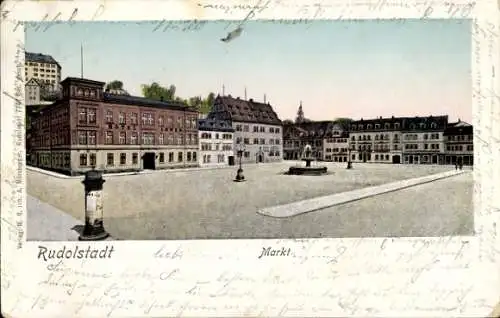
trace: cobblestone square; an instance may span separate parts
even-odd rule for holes
[[[105,176],[104,193],[104,220],[107,231],[116,239],[148,240],[153,239],[202,239],[344,237],[373,236],[430,236],[470,234],[473,229],[472,189],[473,185],[471,172],[457,176],[309,213],[288,218],[279,219],[257,214],[258,209],[381,184],[452,170],[452,166],[420,165],[355,164],[353,170],[345,170],[345,164],[325,163],[330,174],[323,176],[290,176],[282,174],[295,162],[285,161],[280,163],[243,165],[247,182],[233,182],[237,167],[219,169],[178,171],[155,171],[146,174],[113,176]],[[67,213],[79,220],[84,220],[84,190],[80,179],[57,178],[28,169],[27,174],[27,190],[30,195]],[[37,210],[28,206],[28,216]]]

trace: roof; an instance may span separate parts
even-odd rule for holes
[[[332,129],[334,125],[334,121],[312,121],[310,122],[305,122],[289,124],[285,124],[283,127],[283,133],[284,139],[295,137],[299,137],[306,138],[304,137],[319,138],[323,138],[331,136]]]
[[[263,103],[257,102],[252,99],[246,100],[238,98],[234,98],[230,95],[226,96],[222,96],[218,95],[214,101],[214,106],[218,106],[209,114],[209,118],[225,119],[238,122],[249,122],[276,125],[282,125],[282,123],[278,116],[269,103]]]
[[[157,108],[169,109],[187,111],[193,112],[197,112],[196,110],[190,107],[186,104],[181,102],[171,101],[160,101],[137,96],[123,95],[116,95],[107,93],[103,93],[103,102],[111,103],[115,103],[129,105],[141,106]]]
[[[93,85],[102,87],[106,84],[104,82],[87,79],[81,78],[71,77],[67,77],[62,81],[59,83],[62,85],[68,82],[76,82],[80,83]]]
[[[460,135],[464,134],[465,135],[469,135],[473,134],[473,126],[465,122],[458,120],[460,121],[456,122],[450,123],[443,133],[443,135],[447,136],[448,135]]]
[[[228,121],[211,119],[202,119],[198,120],[198,129],[201,131],[213,131],[230,132],[234,132],[234,130],[231,125],[232,124]]]
[[[43,54],[39,53],[25,52],[25,60],[27,61],[34,62],[47,63],[56,64],[60,67],[59,63],[50,55]]]
[[[350,128],[351,131],[358,131],[358,129],[353,129],[353,125],[356,126],[361,125],[365,126],[359,131],[381,131],[386,130],[384,126],[386,123],[392,125],[395,123],[399,123],[400,125],[399,130],[404,131],[420,131],[418,130],[427,131],[436,131],[443,130],[447,127],[448,121],[448,115],[439,115],[441,116],[411,117],[396,117],[384,118],[380,117],[375,119],[370,119],[366,120],[362,119],[352,122]],[[371,124],[374,126],[370,129],[367,129],[367,124]],[[375,129],[375,124],[379,124],[381,125],[379,129]],[[392,129],[395,126],[391,126]],[[435,124],[434,126],[431,124]]]
[[[31,86],[31,85],[42,86],[42,84],[38,79],[34,78],[30,78],[26,83],[25,85],[28,86],[28,85]]]

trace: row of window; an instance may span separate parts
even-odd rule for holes
[[[429,139],[436,140],[434,139],[439,139],[440,137],[439,133],[433,133],[429,134],[425,133],[427,134],[422,134],[423,139],[425,140]],[[418,139],[419,134],[405,134],[404,137],[405,140],[418,140],[419,138]]]
[[[196,129],[197,125],[197,121],[196,117],[191,117],[183,119],[182,117],[167,116],[161,115],[157,117],[157,124],[161,127],[165,126],[169,127],[173,127],[175,122],[175,127],[184,127],[190,129]],[[79,124],[96,124],[96,108],[88,108],[80,107],[78,111],[78,118]],[[124,112],[119,112],[117,124],[130,124],[134,125],[138,124],[138,113],[132,112],[127,114]],[[141,125],[154,126],[155,124],[155,114],[151,112],[141,112]],[[106,111],[105,119],[106,123],[115,123],[114,118],[114,113],[111,109]]]
[[[205,132],[201,134],[201,139],[212,139],[212,133],[209,133]],[[223,133],[222,135],[222,139],[228,140],[232,139],[232,134],[228,133]],[[215,139],[219,139],[220,136],[219,133],[215,133],[214,136]]]
[[[249,132],[250,130],[250,126],[248,125],[244,125],[238,124],[235,126],[235,130],[238,131]],[[265,133],[266,131],[266,127],[264,126],[256,126],[256,125],[252,127],[252,131],[255,133],[259,132],[261,133]],[[280,128],[274,127],[269,127],[268,132],[271,133],[276,133],[276,134],[280,133]]]
[[[183,141],[183,136],[181,135],[173,136],[175,135],[168,135],[165,139],[165,134],[161,133],[157,135],[150,132],[144,132],[141,136],[141,145],[184,145],[182,144],[190,145],[195,145],[198,143],[196,134],[187,134],[185,137],[185,144]],[[127,137],[127,132],[118,132],[118,144],[123,145],[129,144],[130,145],[138,145],[139,140],[138,138],[139,134],[136,132],[129,132]],[[96,145],[96,131],[78,131],[78,143],[81,145]],[[104,143],[108,145],[114,145],[116,140],[115,137],[117,134],[111,131],[106,131]]]
[[[327,138],[326,141],[328,143],[347,143],[348,141],[348,139],[346,138]]]
[[[231,151],[232,149],[232,144],[217,144],[205,143],[201,143],[201,147],[200,147],[202,151],[213,151],[211,150],[220,151],[218,150],[227,151]]]
[[[31,62],[29,61],[25,63],[29,66],[39,67],[52,68],[56,68],[56,64],[54,63],[45,63]]]
[[[236,139],[236,143],[239,144],[243,141],[244,144],[250,144],[250,140],[249,138],[245,138],[237,137]],[[266,140],[262,138],[254,138],[253,140],[253,144],[266,144]],[[274,145],[280,145],[280,139],[269,139],[269,143],[267,144]]]
[[[389,134],[382,134],[378,135],[378,134],[374,136],[374,140],[390,140],[390,138]],[[371,141],[371,135],[357,135],[357,140],[360,141]],[[393,135],[393,140],[395,141],[399,141],[399,135]],[[351,136],[351,141],[356,141],[356,136]]]
[[[347,152],[348,148],[326,148],[326,152],[328,153],[335,152],[333,153],[343,152]]]
[[[440,145],[438,144],[423,144],[423,149],[426,150],[438,150],[440,149]],[[419,144],[405,144],[405,146],[404,148],[408,150],[417,150],[421,148]]]
[[[347,162],[347,156],[339,156],[325,155],[325,159],[326,161],[341,162]]]
[[[376,129],[380,129],[383,127],[385,130],[394,129],[396,130],[400,128],[400,123],[386,123],[382,126],[381,124],[355,124],[351,125],[351,130],[362,130],[366,128],[367,130]],[[429,124],[429,125],[425,123],[419,123],[418,125],[414,123],[409,124],[409,128],[413,130],[418,128],[421,129],[425,129],[429,128],[433,129],[437,129],[438,125],[434,122],[433,122]]]
[[[219,154],[218,156],[217,154],[217,163],[224,163],[225,161],[225,156],[223,154]],[[211,155],[209,154],[207,155],[203,155],[203,163],[211,163]]]
[[[447,136],[447,140],[450,141],[469,141],[473,140],[473,135],[449,135],[451,136]]]
[[[466,145],[466,147],[463,145],[447,145],[446,149],[448,150],[446,151],[464,151],[465,148],[466,150],[467,151],[473,151],[473,145]]]
[[[96,154],[92,153],[88,154],[83,152],[80,156],[80,161],[79,163],[81,167],[96,166]],[[106,158],[106,166],[115,166],[115,153],[107,153]],[[186,152],[186,162],[195,162],[197,159],[197,152]],[[127,153],[119,153],[119,165],[127,165]],[[131,153],[131,165],[138,165],[139,158],[138,153]],[[165,163],[166,161],[165,153],[161,151],[158,155],[159,163]],[[174,163],[175,153],[170,151],[168,154],[168,163]],[[177,162],[183,162],[183,152],[177,152]]]

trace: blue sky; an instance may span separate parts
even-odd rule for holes
[[[316,120],[331,119],[338,117],[366,118],[382,116],[419,116],[448,114],[451,120],[461,119],[470,122],[472,117],[471,102],[471,51],[470,20],[444,20],[370,21],[316,21],[309,24],[281,24],[258,21],[247,22],[241,36],[229,43],[219,41],[231,30],[224,21],[208,22],[198,31],[183,32],[178,30],[155,31],[155,22],[84,22],[52,24],[46,31],[29,26],[26,30],[26,51],[51,54],[62,65],[62,78],[69,76],[80,77],[80,43],[84,45],[84,77],[105,82],[117,79],[123,82],[126,90],[135,95],[141,95],[140,85],[155,81],[165,85],[176,84],[178,96],[207,95],[210,91],[221,93],[224,84],[226,94],[243,97],[246,86],[248,99],[263,100],[264,93],[282,120],[294,118],[301,100],[306,117]]]

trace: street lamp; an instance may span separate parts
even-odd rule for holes
[[[245,148],[244,144],[237,144],[237,152],[239,159],[239,169],[238,167],[236,178],[233,180],[236,182],[241,182],[245,181],[244,174],[243,176],[242,161],[242,157],[245,150]]]
[[[347,169],[352,169],[351,154],[351,147],[349,147],[348,150],[348,158]]]

